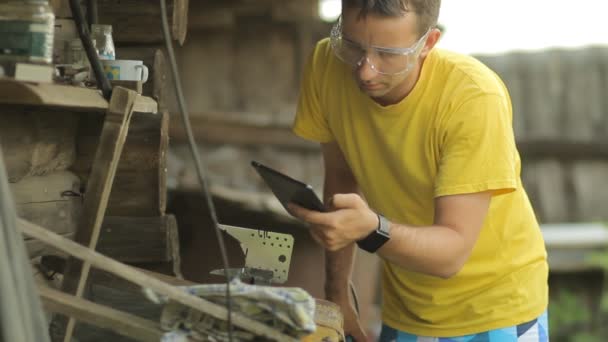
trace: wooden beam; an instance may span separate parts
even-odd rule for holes
[[[47,287],[41,284],[38,289],[41,299],[46,310],[77,318],[80,321],[104,328],[139,341],[160,341],[162,337],[163,333],[158,323],[141,318],[137,316],[94,303]]]
[[[7,78],[0,77],[0,104],[8,104],[42,106],[52,108],[57,108],[68,109],[80,112],[97,112],[102,113],[107,111],[109,104],[97,90],[88,88],[71,86],[48,83],[30,83]],[[156,113],[158,109],[156,101],[151,98],[143,96],[139,96],[135,99],[134,112],[151,113]]]
[[[289,148],[307,150],[319,150],[319,145],[303,139],[295,135],[290,129],[288,125],[264,122],[268,120],[260,120],[260,115],[256,115],[249,113],[206,113],[202,114],[192,114],[191,119],[193,132],[196,138],[204,142],[217,143],[222,143],[241,145],[271,145]],[[170,136],[173,143],[185,143],[187,138],[180,119],[176,121],[170,128]]]
[[[113,91],[100,139],[93,164],[91,175],[87,183],[82,213],[75,236],[77,242],[92,249],[96,248],[102,222],[106,209],[112,185],[129,126],[137,93],[121,87],[116,87]],[[71,257],[68,261],[65,276],[62,285],[62,291],[81,297],[84,291],[90,267],[88,263],[81,264],[79,260]],[[65,330],[64,341],[70,342],[75,322],[70,318]],[[60,332],[63,325],[63,319],[59,319],[57,323]]]
[[[134,268],[116,261],[81,245],[61,237],[51,231],[19,218],[18,225],[23,234],[40,240],[74,257],[88,262],[92,266],[106,271],[123,278],[144,288],[148,288],[176,302],[198,311],[205,313],[217,319],[227,320],[228,310],[224,307],[188,293],[180,289],[148,275]],[[291,341],[295,342],[298,340],[279,332],[259,322],[253,320],[240,313],[231,313],[233,324],[256,334],[261,337],[265,337],[277,341]]]

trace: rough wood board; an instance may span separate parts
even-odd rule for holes
[[[167,187],[168,167],[167,162],[169,150],[169,141],[170,117],[168,112],[164,111],[161,114],[160,134],[160,138],[158,150],[159,157],[158,174],[158,206],[160,215],[165,215],[168,200]]]
[[[111,330],[127,336],[139,341],[160,341],[163,333],[158,323],[141,318],[137,316],[120,311],[79,298],[64,293],[44,286],[39,286],[38,290],[44,306],[47,310],[78,318],[78,320]]]
[[[0,104],[11,104],[30,105],[63,108],[83,112],[105,112],[108,108],[108,103],[96,89],[54,84],[22,82],[7,78],[0,77]],[[134,111],[145,113],[156,113],[158,109],[156,102],[150,98],[142,96],[138,96],[135,102]]]

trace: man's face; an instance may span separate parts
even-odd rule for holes
[[[400,17],[384,17],[372,14],[359,18],[359,10],[347,8],[343,10],[342,21],[342,34],[343,38],[364,48],[372,46],[391,48],[408,48],[414,46],[420,38],[416,26],[416,16],[413,12]],[[416,73],[411,71],[394,75],[387,75],[379,73],[364,57],[360,65],[353,67],[353,73],[359,87],[363,92],[380,102],[394,102],[394,99],[400,100],[406,94],[399,94],[407,83],[412,82],[411,78],[417,77]],[[413,69],[418,68],[418,60]],[[370,60],[374,63],[374,58],[370,56]]]

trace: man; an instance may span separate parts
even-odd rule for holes
[[[547,341],[546,309],[548,300],[546,252],[538,224],[520,178],[520,159],[514,142],[511,105],[507,90],[498,76],[473,58],[434,48],[441,34],[436,27],[441,0],[343,0],[342,15],[328,39],[318,42],[304,71],[294,130],[300,136],[321,143],[325,169],[324,199],[329,213],[313,212],[297,206],[290,207],[292,214],[311,224],[312,237],[326,249],[326,297],[341,306],[345,319],[345,332],[362,342],[366,337],[351,303],[348,287],[356,247],[378,255],[383,261],[382,341],[462,341]]]

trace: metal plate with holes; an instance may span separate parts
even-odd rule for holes
[[[239,227],[219,224],[220,228],[239,241],[245,255],[245,267],[252,269],[268,270],[273,272],[271,282],[276,283],[283,283],[287,280],[293,247],[294,240],[293,235]]]

